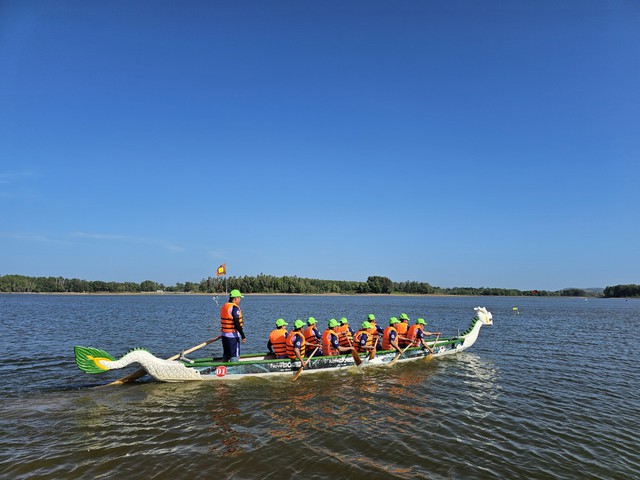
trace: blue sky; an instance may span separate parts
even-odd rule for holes
[[[131,2],[3,0],[0,11],[0,274],[76,277],[91,280],[180,282],[201,280],[226,261],[230,275],[266,274],[363,281],[370,275],[384,275],[395,281],[416,280],[444,287],[463,286],[553,290],[569,287],[591,287],[640,282],[640,3],[625,1],[395,1],[273,1]]]

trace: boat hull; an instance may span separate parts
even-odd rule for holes
[[[196,359],[193,364],[183,361],[184,366],[200,373],[200,379],[205,381],[234,380],[252,377],[290,376],[296,373],[302,366],[300,361],[282,360],[256,360],[257,356],[251,356],[232,363],[214,362],[204,359]],[[378,351],[374,359],[368,360],[368,354],[361,354],[362,363],[357,367],[355,360],[351,354],[327,357],[315,356],[308,361],[303,370],[303,374],[337,371],[352,368],[364,368],[385,366],[391,364],[398,354],[395,350],[389,351]],[[394,363],[408,362],[430,357],[439,357],[454,354],[464,350],[463,341],[443,339],[443,343],[438,342],[432,355],[426,349],[418,348],[408,348]],[[169,378],[162,381],[171,381]]]

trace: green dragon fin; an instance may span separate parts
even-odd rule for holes
[[[115,361],[114,357],[105,351],[89,347],[74,346],[74,349],[76,364],[83,372],[92,374],[103,373],[109,369],[105,367],[98,361],[102,360]]]

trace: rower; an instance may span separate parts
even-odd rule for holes
[[[317,320],[313,317],[308,317],[307,322],[307,327],[303,331],[305,338],[307,352],[317,347],[322,348],[322,336],[317,328]],[[316,352],[316,357],[318,354]]]
[[[340,346],[345,347],[351,347],[354,333],[353,329],[349,326],[347,318],[343,317],[340,320],[340,325],[335,328],[335,333],[338,335]]]
[[[407,332],[409,327],[409,318],[406,313],[401,313],[399,318],[399,322],[395,327],[399,337],[398,341],[399,347],[404,347],[408,346],[410,342],[406,337]]]
[[[389,320],[389,325],[384,331],[382,339],[382,350],[395,350],[400,352],[400,348],[398,344],[398,336],[397,331],[395,327],[400,321],[395,317],[391,317]]]
[[[427,323],[423,318],[418,318],[415,324],[410,327],[407,333],[407,337],[411,342],[413,346],[417,346],[421,345],[422,347],[427,349],[430,353],[434,353],[433,352],[432,348],[428,346],[427,342],[423,339],[427,335],[441,335],[441,332],[430,332],[424,331],[424,327],[426,327]]]
[[[305,354],[305,338],[302,329],[306,324],[300,319],[297,319],[294,323],[294,329],[287,337],[285,342],[286,346],[286,355],[292,360],[299,360],[301,363]]]
[[[376,324],[376,319],[374,314],[369,314],[367,320],[371,325],[373,327],[369,330],[374,339],[374,344],[377,336],[378,341],[376,349],[381,351],[382,345],[379,340],[383,335],[383,331],[384,331],[382,327]]]
[[[374,349],[373,342],[374,337],[371,333],[372,326],[369,321],[364,321],[362,324],[362,329],[357,332],[354,337],[354,346],[358,352],[370,352]]]
[[[350,352],[353,348],[340,346],[338,335],[335,330],[339,325],[338,321],[335,319],[330,319],[328,322],[328,328],[323,332],[322,339],[322,352],[324,356],[332,356]]]
[[[267,345],[268,350],[277,358],[287,358],[286,344],[285,344],[288,333],[285,327],[288,325],[283,318],[279,318],[276,322],[276,328],[271,331]]]

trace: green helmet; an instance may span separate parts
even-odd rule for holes
[[[276,324],[277,327],[287,326],[289,324],[287,323],[286,323],[284,319],[280,318],[281,319],[277,319]]]
[[[328,322],[328,327],[331,328],[338,326],[340,325],[336,319],[330,319]]]
[[[306,325],[305,324],[302,320],[298,319],[294,322],[294,327],[297,329],[301,328]]]
[[[416,324],[428,325],[427,324],[427,323],[423,318],[419,318],[416,320]]]
[[[307,322],[309,325],[313,325],[313,324],[317,323],[316,319],[313,317],[309,317],[307,321]]]
[[[230,295],[229,293],[230,298],[234,298],[238,297],[242,298],[244,297],[238,289],[233,289],[232,291],[231,289]]]
[[[401,322],[403,320],[409,320],[409,318],[405,313],[401,313],[399,318],[400,318]]]
[[[367,330],[372,328],[373,327],[368,321],[364,321],[362,324],[362,328]]]
[[[369,314],[367,318],[367,320],[374,320],[375,322],[375,315],[373,314]]]
[[[348,322],[347,318],[343,317],[340,320],[340,324],[347,324]]]
[[[400,321],[395,317],[391,317],[389,320],[389,325],[392,325],[396,323],[400,323]]]

